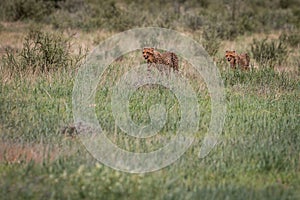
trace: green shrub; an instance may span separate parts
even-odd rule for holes
[[[219,49],[221,42],[218,34],[215,29],[211,29],[207,28],[206,30],[205,28],[202,34],[203,41],[202,44],[203,46],[210,56],[215,56]]]
[[[268,11],[267,9],[258,13],[257,18],[256,20],[260,22],[260,24],[258,28],[263,31],[277,30],[286,28],[290,26],[292,26],[293,14],[288,10],[273,10],[269,9]]]
[[[295,6],[295,4],[296,0],[279,0],[279,6],[283,9],[285,9]]]
[[[55,6],[55,1],[47,0],[3,0],[5,1],[1,2],[2,6],[2,14],[1,18],[5,20],[12,21],[22,20],[27,19],[32,19],[36,21],[42,21],[43,18],[48,16],[53,10]]]
[[[254,59],[263,67],[270,67],[272,68],[277,64],[281,65],[282,63],[286,62],[288,56],[288,52],[287,47],[282,40],[274,40],[268,41],[268,39],[266,38],[262,40],[258,40],[254,39],[251,45],[251,51]]]
[[[287,44],[292,47],[298,47],[300,44],[300,32],[294,31],[296,32],[285,33],[281,34],[279,39],[286,43]]]
[[[115,3],[117,2],[113,0],[107,1],[91,1],[87,2],[83,0],[78,0],[74,1],[70,0],[67,0],[59,4],[61,8],[52,13],[50,17],[51,24],[56,28],[67,28],[69,27],[82,29],[86,31],[89,31],[97,29],[103,29],[111,31],[123,31],[133,27],[133,26],[138,24],[137,22],[140,17],[135,17],[136,13],[135,10],[130,10],[132,9],[130,5],[127,6],[126,9],[120,9],[120,6]]]
[[[239,17],[237,22],[237,26],[239,30],[239,34],[249,33],[253,33],[253,32],[257,31],[257,26],[258,28],[259,24],[255,18],[256,13],[252,10],[250,11],[246,11],[242,13],[240,17]]]
[[[205,17],[201,16],[200,16],[188,14],[186,15],[185,15],[183,20],[185,25],[186,26],[192,30],[194,31],[199,29],[202,25],[203,27],[203,18]]]
[[[31,30],[25,38],[23,44],[23,48],[19,52],[15,53],[9,50],[6,50],[6,55],[2,60],[5,67],[9,69],[13,72],[15,71],[20,72],[43,73],[52,71],[56,71],[62,69],[67,69],[76,66],[85,55],[81,52],[75,56],[71,54],[70,46],[71,46],[69,39],[66,39],[61,36],[57,35],[34,30]]]
[[[296,26],[296,27],[300,28],[300,4],[299,2],[299,6],[296,6],[292,8],[293,15],[294,17],[293,21]]]

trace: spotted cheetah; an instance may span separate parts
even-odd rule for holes
[[[236,69],[236,65],[237,65],[241,68],[245,70],[248,70],[249,68],[250,58],[248,54],[246,53],[244,53],[239,55],[235,52],[237,51],[228,51],[228,49],[225,53],[225,57],[230,64],[231,68]]]
[[[178,71],[178,58],[176,54],[172,52],[169,52],[161,53],[155,50],[153,49],[155,48],[144,48],[143,51],[143,56],[147,61],[148,65],[148,69],[150,69],[151,65],[156,64],[166,65],[170,68],[169,69],[173,68],[174,71]]]

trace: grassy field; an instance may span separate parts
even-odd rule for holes
[[[77,73],[83,58],[100,42],[123,29],[98,29],[87,32],[86,28],[67,20],[69,28],[50,26],[33,21],[1,22],[0,29],[0,53],[2,57],[0,68],[0,199],[273,199],[300,199],[300,193],[300,68],[300,43],[293,32],[284,39],[284,29],[271,27],[262,32],[251,32],[239,33],[233,37],[214,36],[215,31],[211,31],[204,42],[203,29],[194,30],[190,27],[180,27],[182,32],[200,42],[212,56],[220,71],[225,88],[227,113],[219,144],[204,158],[200,159],[198,155],[202,141],[208,129],[211,115],[211,98],[201,77],[195,73],[190,65],[181,61],[180,70],[188,80],[196,93],[200,112],[199,126],[192,146],[174,163],[158,171],[142,174],[132,174],[114,170],[97,161],[86,149],[73,129],[72,93]],[[105,72],[97,87],[95,108],[98,119],[108,138],[118,146],[129,151],[142,152],[152,151],[164,145],[176,130],[176,125],[179,120],[180,107],[176,98],[171,92],[160,86],[144,87],[137,90],[131,98],[129,107],[133,121],[140,125],[149,123],[148,111],[151,105],[163,102],[168,112],[166,124],[156,137],[145,139],[134,139],[125,135],[115,124],[111,108],[111,88],[137,58],[139,62],[144,63],[141,53],[137,52],[140,57],[125,56],[122,60],[112,63]],[[250,53],[252,70],[248,71],[232,70],[223,57],[226,49],[235,49],[240,52],[246,51]],[[254,39],[261,41],[262,57],[273,56],[266,61],[253,58]],[[58,10],[59,14],[50,16],[64,17],[65,13]],[[280,40],[285,47],[277,48]],[[209,4],[208,9],[214,8],[213,4],[202,2]],[[88,17],[90,23],[97,23]],[[75,17],[81,16],[75,11]],[[157,23],[163,21],[160,16]],[[268,42],[262,43],[266,37]],[[266,51],[272,52],[266,56]]]

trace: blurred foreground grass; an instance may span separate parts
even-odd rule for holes
[[[89,154],[76,137],[72,139],[60,134],[60,128],[64,125],[72,122],[72,112],[71,99],[75,74],[68,72],[53,72],[50,77],[44,76],[37,77],[33,80],[25,79],[16,77],[8,82],[0,81],[0,99],[1,143],[0,186],[3,199],[158,199],[299,199],[300,170],[299,166],[300,150],[300,106],[299,102],[300,96],[299,77],[276,73],[272,70],[263,69],[249,72],[243,72],[227,70],[221,72],[226,87],[227,109],[226,120],[221,142],[204,160],[197,157],[204,134],[205,135],[210,118],[210,97],[206,90],[197,90],[201,113],[199,129],[196,139],[191,148],[175,163],[159,171],[145,174],[130,174],[116,171],[99,163]],[[166,90],[155,88],[143,88],[137,91],[130,102],[133,120],[138,123],[146,123],[148,119],[147,108],[158,101],[157,94],[165,100],[168,110],[174,114],[168,116],[166,128],[160,133],[161,137],[167,136],[166,133],[178,119],[174,117],[180,108],[176,104],[177,100]],[[124,141],[116,139],[122,132],[115,133],[114,121],[109,107],[111,93],[105,89],[107,85],[113,85],[108,79],[99,85],[96,100],[99,104],[96,109],[99,120],[109,137],[122,147]],[[129,149],[134,150],[142,148],[138,141],[130,141]],[[114,69],[110,76],[119,74],[114,65]],[[197,89],[197,85],[191,78],[192,86]]]

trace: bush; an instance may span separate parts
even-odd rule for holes
[[[203,19],[204,17],[196,15],[197,14],[187,14],[183,17],[183,21],[185,25],[186,26],[192,30],[194,31],[199,29],[202,25],[203,27]]]
[[[42,31],[31,30],[25,38],[21,51],[14,53],[7,49],[6,52],[6,56],[2,59],[4,67],[11,70],[11,72],[16,72],[16,71],[20,73],[24,72],[39,73],[39,72],[44,73],[52,71],[56,71],[61,69],[65,69],[76,66],[81,60],[85,55],[80,51],[79,55],[75,56],[71,54],[70,46],[71,46],[69,39],[66,39],[58,35],[41,32]]]
[[[5,20],[12,21],[22,20],[27,19],[32,19],[36,21],[42,21],[43,18],[48,16],[53,10],[55,7],[55,1],[53,0],[52,1],[48,0],[3,0],[5,1],[1,2],[2,6],[1,10],[2,14],[1,18]]]
[[[285,9],[295,6],[295,0],[280,0],[279,3],[280,8]]]
[[[300,32],[294,31],[296,32],[285,33],[281,34],[279,39],[286,43],[287,44],[292,47],[298,47],[300,44]]]
[[[275,40],[268,41],[267,37],[264,39],[259,41],[255,39],[253,41],[251,45],[251,50],[253,57],[262,67],[266,67],[268,66],[273,68],[276,64],[282,65],[281,64],[287,61],[288,53],[287,47],[282,40],[275,41]]]
[[[202,34],[202,38],[203,40],[202,44],[203,46],[210,56],[215,56],[219,49],[221,42],[218,34],[216,30],[214,29],[207,28],[206,30],[205,28]]]
[[[84,30],[89,31],[97,29],[103,29],[111,31],[123,31],[133,27],[133,26],[140,17],[132,17],[137,14],[134,9],[132,12],[126,10],[131,8],[130,4],[126,9],[121,9],[114,0],[104,1],[87,2],[83,0],[67,0],[59,4],[61,8],[57,10],[50,16],[50,20],[52,24],[56,28],[69,28],[67,27],[75,28],[79,28]]]

